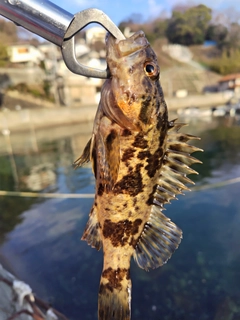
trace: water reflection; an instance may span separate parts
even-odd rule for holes
[[[50,132],[45,130],[41,130],[35,131],[35,136],[38,147],[36,152],[35,144],[32,143],[31,131],[12,134],[9,132],[0,136],[0,190],[13,191],[11,190],[28,191],[63,192],[76,192],[80,191],[87,192],[89,187],[94,185],[94,181],[91,175],[91,171],[90,167],[84,168],[80,177],[73,169],[72,163],[79,155],[90,135],[92,125],[89,123],[76,126],[56,128],[52,128]],[[14,198],[0,196],[0,208],[1,212],[0,219],[0,243],[4,239],[6,234],[13,229],[17,224],[23,220],[21,214],[29,208],[35,202],[40,200],[22,197]]]
[[[0,176],[0,189],[9,190],[14,189],[23,190],[25,189],[38,191],[49,186],[54,186],[56,182],[56,176],[55,169],[62,167],[66,171],[67,169],[69,175],[72,170],[72,163],[79,155],[91,133],[92,124],[88,123],[86,124],[81,124],[69,127],[52,128],[48,131],[44,130],[37,130],[34,134],[34,143],[32,143],[32,131],[20,133],[11,133],[0,135],[0,161],[4,162],[7,167],[0,173],[3,175],[11,175],[15,182],[14,186],[6,184],[2,176]],[[38,177],[39,181],[35,181]]]
[[[240,210],[239,183],[218,188],[192,192],[167,206],[167,215],[183,229],[184,240],[169,262],[163,267],[148,273],[139,269],[133,262],[132,267],[133,292],[132,318],[140,320],[147,319],[175,319],[224,320],[240,318],[239,300],[240,238],[239,228]],[[97,319],[97,295],[102,264],[102,253],[88,247],[85,242],[80,241],[93,199],[41,199],[0,196],[0,233],[0,258],[9,264],[16,275],[30,284],[35,292],[44,299],[50,302],[72,320]],[[90,135],[91,124],[60,128],[54,128],[52,132],[35,131],[37,150],[33,146],[30,134],[10,135],[13,155],[18,176],[18,184],[15,180],[9,152],[2,136],[0,162],[0,190],[8,190],[37,191],[65,193],[94,193],[94,181],[90,166],[73,170],[72,163],[79,155]],[[240,176],[240,127],[228,119],[214,120],[210,122],[193,119],[186,131],[201,136],[202,140],[198,142],[198,146],[204,149],[205,153],[198,153],[197,157],[203,161],[203,165],[195,165],[199,175],[192,177],[199,186]]]

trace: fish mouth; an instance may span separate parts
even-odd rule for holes
[[[150,45],[145,36],[144,32],[143,31],[139,31],[135,33],[130,37],[126,39],[122,40],[115,39],[112,35],[108,34],[106,41],[106,44],[109,49],[112,50],[116,57],[124,57],[144,49]]]

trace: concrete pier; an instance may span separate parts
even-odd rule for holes
[[[96,104],[92,105],[75,107],[56,107],[53,103],[45,102],[39,99],[34,99],[32,98],[24,101],[24,96],[20,95],[14,99],[16,100],[11,101],[12,106],[5,105],[0,111],[0,129],[3,133],[7,130],[23,131],[28,130],[34,127],[35,129],[40,128],[70,124],[93,121],[96,113],[97,108]],[[197,107],[200,109],[210,109],[218,105],[223,105],[228,102],[231,97],[228,93],[212,93],[211,94],[191,96],[188,96],[184,98],[168,97],[166,99],[169,111],[175,111],[190,107]],[[13,106],[14,102],[16,106]]]

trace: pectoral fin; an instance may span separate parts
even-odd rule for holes
[[[98,164],[97,171],[97,176],[100,182],[104,187],[107,192],[112,189],[117,179],[118,175],[120,160],[120,144],[119,135],[116,129],[112,128],[108,122],[111,121],[106,117],[102,119],[100,126],[99,133],[96,140],[96,155],[97,159],[96,163]]]

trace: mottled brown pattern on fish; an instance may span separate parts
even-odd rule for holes
[[[117,268],[115,271],[113,268],[109,267],[109,268],[103,271],[102,273],[102,277],[107,279],[107,284],[103,285],[102,283],[102,290],[104,286],[108,289],[108,290],[113,291],[113,289],[118,289],[118,290],[122,289],[122,285],[121,283],[125,277],[127,280],[130,279],[130,273],[129,269],[123,268]]]
[[[123,176],[121,180],[116,183],[114,188],[113,190],[114,194],[118,194],[123,193],[128,194],[131,196],[135,196],[142,192],[144,187],[141,171],[142,166],[144,165],[142,163],[138,163],[135,168],[135,170]]]
[[[135,139],[133,143],[132,142],[132,146],[136,147],[137,148],[144,149],[148,147],[148,142],[145,138],[145,136],[144,132],[139,132],[135,137]]]
[[[125,137],[130,136],[132,134],[130,130],[126,129],[125,128],[122,132],[122,136]]]
[[[143,122],[145,124],[147,124],[149,120],[150,116],[150,114],[149,110],[152,110],[149,107],[152,99],[151,96],[147,96],[146,99],[145,97],[141,103],[141,108],[139,116],[139,120]]]
[[[122,246],[126,245],[129,241],[130,236],[133,236],[139,232],[139,226],[141,225],[142,221],[141,219],[136,219],[135,221],[127,220],[128,219],[115,222],[110,221],[112,220],[106,219],[103,226],[103,236],[110,239],[112,244],[114,247],[118,246]]]
[[[97,192],[98,196],[102,196],[104,193],[104,187],[102,183],[100,183],[98,187]]]
[[[127,162],[128,161],[132,159],[130,158],[133,158],[135,151],[135,149],[131,147],[127,149],[126,149],[123,154],[121,159],[123,162]]]
[[[91,245],[98,249],[102,246],[104,254],[104,260],[99,292],[99,320],[130,320],[131,281],[129,276],[130,260],[133,254],[138,266],[146,270],[158,267],[166,262],[180,243],[182,233],[178,227],[162,214],[163,205],[168,202],[185,187],[183,183],[189,182],[185,175],[192,172],[185,164],[197,162],[189,158],[189,153],[198,149],[187,145],[190,136],[178,134],[176,129],[171,136],[170,132],[175,126],[174,121],[169,124],[166,104],[164,100],[162,89],[158,80],[159,76],[159,67],[154,53],[143,35],[140,31],[127,40],[117,41],[110,35],[107,39],[107,62],[112,77],[104,83],[101,93],[101,99],[94,124],[92,143],[87,145],[79,161],[80,165],[91,158],[96,179],[96,192],[95,201],[83,237]]]

